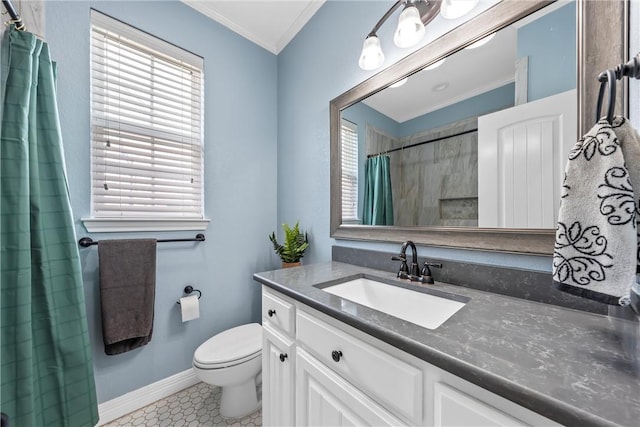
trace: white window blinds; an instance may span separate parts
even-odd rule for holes
[[[203,218],[203,189],[202,108],[203,60],[199,57],[99,13],[91,11],[91,58],[92,180],[92,213],[94,217],[127,218]]]
[[[341,184],[342,200],[342,220],[357,220],[358,184],[358,142],[357,125],[348,121],[342,119],[341,130],[341,138],[342,180]]]

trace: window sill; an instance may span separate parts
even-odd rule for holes
[[[360,219],[343,219],[342,222],[342,224],[359,225],[362,223]]]
[[[177,219],[155,218],[91,218],[82,218],[81,220],[88,232],[132,232],[155,231],[195,231],[206,230],[210,219]]]

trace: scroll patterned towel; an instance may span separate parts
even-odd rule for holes
[[[562,198],[557,227],[553,261],[553,280],[558,289],[590,299],[613,305],[627,305],[631,286],[635,283],[637,267],[639,263],[638,236],[640,177],[640,137],[624,117],[615,117],[611,125],[603,118],[576,144],[570,153],[565,172]]]
[[[103,338],[106,355],[120,354],[145,345],[151,341],[153,328],[156,268],[156,239],[133,239],[131,240],[101,240],[98,247]]]

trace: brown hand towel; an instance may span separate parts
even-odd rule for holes
[[[120,354],[145,345],[151,340],[153,327],[155,291],[156,263],[156,239],[151,239],[100,240],[98,247],[103,338],[106,355]]]

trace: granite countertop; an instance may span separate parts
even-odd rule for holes
[[[394,273],[336,262],[328,262],[295,268],[256,273],[253,278],[263,284],[432,364],[567,426],[640,426],[640,373],[635,368],[638,355],[630,355],[623,350],[624,333],[634,331],[638,324],[620,326],[619,322],[628,322],[605,316],[538,303],[439,282],[429,288],[472,298],[463,308],[434,331],[354,303],[347,302],[314,286],[360,274],[396,281]]]

